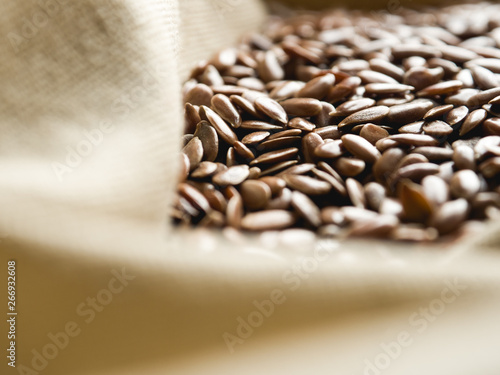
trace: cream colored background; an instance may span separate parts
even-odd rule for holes
[[[233,243],[203,231],[180,232],[167,226],[167,212],[175,182],[175,165],[182,120],[179,86],[194,62],[231,43],[244,31],[257,29],[267,13],[261,2],[240,0],[138,1],[83,1],[62,3],[45,25],[15,53],[6,35],[20,32],[25,18],[31,20],[40,8],[33,2],[1,4],[0,35],[5,36],[0,46],[0,248],[0,275],[5,275],[7,259],[17,259],[18,279],[18,363],[30,366],[32,349],[41,350],[49,341],[47,333],[61,331],[69,320],[78,322],[83,331],[48,366],[41,374],[361,374],[365,358],[372,359],[380,352],[380,342],[389,342],[408,326],[408,316],[440,294],[445,281],[458,277],[467,287],[467,292],[448,308],[384,373],[391,374],[496,374],[500,373],[498,301],[499,293],[498,224],[470,241],[433,248],[417,248],[373,242],[349,242],[335,245],[330,257],[292,293],[280,278],[304,256],[310,256],[315,245],[308,241],[294,248],[274,243],[272,238],[265,244],[244,236]],[[231,355],[222,340],[223,332],[235,333],[238,316],[246,317],[253,309],[252,301],[266,299],[274,288],[287,289],[287,301]],[[136,277],[88,326],[76,312],[76,306],[106,287],[113,269],[123,268]],[[84,137],[84,131],[97,128],[103,120],[115,127],[61,183],[51,167],[53,162],[64,162],[68,147],[75,147]],[[139,91],[145,82],[156,82],[126,115],[115,111],[116,100]],[[1,325],[0,346],[7,345],[5,325]],[[5,359],[0,363],[1,373],[18,373],[6,367]],[[0,286],[0,304],[6,303],[5,287]]]

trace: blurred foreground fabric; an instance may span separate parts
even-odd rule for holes
[[[0,280],[7,280],[7,260],[16,260],[16,328],[16,368],[9,367],[5,356],[0,364],[1,374],[346,374],[500,374],[500,338],[500,268],[498,222],[477,236],[451,244],[435,246],[413,246],[372,241],[318,242],[303,233],[294,241],[278,233],[259,239],[228,232],[223,236],[202,230],[182,231],[168,226],[167,213],[176,178],[176,167],[182,124],[181,84],[194,64],[219,49],[235,42],[241,33],[259,28],[266,16],[266,8],[258,1],[227,0],[97,1],[42,0],[37,2],[4,2],[0,7],[1,61],[0,76]],[[10,346],[5,321],[0,327],[0,344],[5,353]],[[0,286],[0,303],[7,308],[6,284]]]

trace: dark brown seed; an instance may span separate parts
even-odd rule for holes
[[[187,200],[191,204],[196,208],[201,210],[207,213],[212,210],[209,203],[203,194],[197,189],[185,183],[180,183],[178,187],[179,194]]]
[[[316,127],[316,125],[300,117],[295,117],[288,122],[288,126],[289,128],[303,130],[309,132],[313,131]]]
[[[489,153],[490,155],[490,150],[492,147],[496,147],[500,146],[500,136],[488,136],[483,138],[482,138],[476,143],[474,147],[475,155],[476,160],[481,160],[485,158]]]
[[[438,230],[440,234],[447,234],[459,228],[461,224],[465,221],[469,210],[469,205],[465,199],[459,199],[447,202],[440,206],[438,210],[433,214],[430,220],[430,225]]]
[[[230,95],[230,100],[232,103],[243,111],[249,114],[254,117],[258,118],[262,118],[262,117],[256,110],[253,104],[248,100],[238,95]]]
[[[423,117],[424,120],[434,120],[442,118],[445,115],[452,110],[454,106],[451,104],[444,104],[446,105],[441,105],[430,109]]]
[[[246,165],[237,165],[231,167],[224,171],[222,171],[213,176],[212,180],[214,184],[221,186],[234,185],[238,185],[248,178],[249,174],[249,167]]]
[[[336,109],[329,114],[335,116],[347,116],[375,105],[376,101],[370,98],[362,98],[358,99],[352,100],[347,101],[336,107]]]
[[[453,78],[460,81],[463,83],[463,88],[474,88],[475,84],[473,76],[470,70],[468,69],[463,69]]]
[[[483,131],[488,135],[500,135],[500,118],[496,117],[495,118],[491,118],[484,121],[482,125]]]
[[[363,83],[369,84],[374,83],[395,84],[399,84],[399,82],[395,79],[383,73],[378,72],[371,70],[363,70],[357,73],[357,75],[362,79]]]
[[[248,134],[242,138],[241,142],[246,145],[255,145],[263,141],[270,136],[270,132],[264,131],[259,131]]]
[[[341,175],[347,177],[354,177],[358,175],[364,171],[366,166],[365,162],[363,160],[355,158],[340,157],[334,161],[333,165],[336,171]]]
[[[208,86],[204,84],[200,83],[191,88],[185,95],[184,102],[188,102],[192,104],[192,105],[196,105],[201,106],[201,105],[210,106],[211,102],[211,99],[214,94],[213,90]]]
[[[488,102],[488,104],[499,105],[500,105],[500,95],[492,99]]]
[[[363,220],[355,221],[347,233],[347,237],[356,237],[360,236],[365,237],[369,237],[384,238],[395,229],[398,227],[399,221],[395,216],[391,215],[378,215],[377,217],[367,218]]]
[[[191,173],[191,177],[196,178],[204,178],[212,176],[216,172],[218,168],[218,164],[208,161],[204,161],[199,164],[199,166]]]
[[[422,129],[423,130],[425,134],[435,137],[444,137],[451,134],[453,131],[453,129],[450,125],[443,121],[438,120],[434,120],[425,124],[424,125]]]
[[[327,96],[326,101],[331,103],[335,103],[340,100],[346,97],[351,95],[361,83],[361,79],[355,76],[353,77],[349,77],[343,80],[332,88]]]
[[[399,192],[399,198],[403,207],[404,215],[405,219],[415,222],[425,223],[433,211],[433,207],[427,198],[419,185],[409,182],[403,182],[400,187]]]
[[[271,91],[269,95],[272,98],[276,100],[280,100],[292,98],[294,96],[305,86],[305,83],[300,81],[284,81],[273,89]]]
[[[388,115],[389,111],[389,107],[383,106],[376,106],[372,107],[356,112],[349,116],[339,123],[338,127],[341,128],[347,126],[354,125],[362,123],[375,122],[381,120]]]
[[[381,139],[385,138],[389,135],[388,131],[379,126],[372,124],[367,124],[362,127],[360,134],[360,136],[364,138],[374,145]]]
[[[382,153],[391,148],[398,147],[402,146],[401,145],[400,143],[387,137],[376,142],[375,147],[376,145],[377,150]]]
[[[312,171],[314,175],[323,180],[329,183],[333,188],[336,191],[341,195],[344,196],[347,194],[345,187],[340,177],[341,176],[337,176],[340,178],[337,178],[331,175],[331,174],[315,168]]]
[[[226,154],[226,165],[229,167],[239,164],[237,162],[236,156],[236,153],[233,147],[229,147]]]
[[[464,120],[467,116],[469,112],[469,110],[467,106],[461,106],[451,110],[447,115],[446,118],[446,122],[451,126],[453,126],[459,123]]]
[[[302,139],[302,154],[303,152],[305,162],[308,163],[314,162],[315,158],[314,150],[320,145],[324,143],[324,141],[318,134],[314,133],[307,133]]]
[[[445,73],[445,77],[449,77],[454,75],[458,73],[461,69],[453,62],[445,59],[439,58],[433,58],[427,61],[429,68],[442,67]]]
[[[283,108],[279,103],[272,99],[268,97],[263,96],[257,98],[254,103],[255,108],[262,113],[274,120],[284,124],[288,123],[288,118],[287,114]]]
[[[246,230],[253,231],[274,230],[278,230],[287,228],[293,225],[296,221],[295,217],[290,211],[272,209],[258,212],[250,213],[244,216],[241,222],[241,227]]]
[[[417,147],[410,152],[420,154],[424,156],[431,161],[440,161],[449,160],[453,157],[454,151],[451,149],[441,147],[427,146],[420,146],[422,147]]]
[[[322,101],[321,104],[322,104],[322,108],[321,112],[312,118],[312,122],[316,124],[317,127],[325,127],[329,125],[332,121],[332,116],[329,114],[334,111],[335,111],[335,107],[330,103]]]
[[[224,196],[219,190],[204,190],[203,193],[210,205],[213,209],[218,211],[222,213],[226,213],[227,203],[226,199]]]
[[[329,92],[331,88],[335,82],[335,76],[332,74],[326,74],[315,78],[311,80],[301,89],[297,92],[296,96],[299,97],[314,98],[320,100],[324,98]]]
[[[211,104],[213,108],[222,118],[228,122],[234,127],[238,128],[241,124],[242,120],[240,115],[228,97],[224,95],[220,94],[215,94],[211,100]]]
[[[189,160],[190,168],[191,171],[197,168],[202,160],[203,156],[203,147],[202,143],[198,137],[193,137],[188,143],[182,150]]]
[[[421,120],[428,110],[434,106],[434,104],[431,100],[423,99],[418,99],[411,102],[390,107],[387,117],[389,124],[396,124],[401,125],[411,123],[416,121]]]
[[[294,116],[305,117],[314,116],[320,113],[322,109],[322,105],[320,101],[316,99],[308,98],[292,98],[279,102],[284,109],[289,115]]]
[[[360,182],[352,178],[348,178],[346,181],[346,188],[347,192],[352,204],[356,207],[365,208],[366,206],[366,202],[364,189]]]
[[[395,169],[399,169],[412,164],[421,163],[428,163],[429,161],[425,156],[417,153],[412,153],[405,156],[400,160]]]
[[[240,193],[242,197],[243,201],[245,207],[251,210],[257,210],[266,207],[270,199],[272,194],[271,189],[267,184],[261,181],[257,180],[247,180],[242,183],[240,189]]]
[[[285,41],[280,45],[286,53],[293,56],[298,57],[317,65],[321,62],[321,58],[316,54],[305,48],[304,48],[298,44],[289,41]]]
[[[375,176],[380,183],[385,184],[387,180],[392,174],[395,170],[396,167],[403,158],[406,155],[404,151],[398,148],[392,148],[394,149],[389,149],[383,153],[381,157],[377,160],[373,167],[373,171]]]
[[[392,52],[393,56],[397,59],[404,59],[402,58],[417,56],[425,58],[425,59],[435,57],[441,57],[441,54],[435,47],[418,44],[400,44],[392,47]]]
[[[286,174],[304,174],[309,172],[314,169],[315,165],[316,164],[310,163],[301,163],[303,164],[294,165],[280,172],[277,176],[282,176]]]
[[[282,129],[282,126],[274,125],[267,122],[255,120],[249,120],[247,121],[243,121],[241,125],[242,130],[243,129],[261,131],[269,130]]]
[[[298,163],[298,160],[289,160],[287,161],[281,162],[274,165],[262,171],[261,176],[266,176],[275,174],[277,172],[295,165]]]
[[[452,104],[456,106],[468,105],[468,101],[473,97],[479,93],[480,91],[476,89],[472,89],[466,88],[460,90],[456,93],[450,95],[445,98],[445,103],[450,104]]]
[[[396,141],[402,144],[404,144],[418,147],[419,146],[435,146],[440,143],[434,138],[428,135],[420,134],[395,134],[397,135],[392,135],[387,138],[388,139]]]
[[[190,103],[186,103],[185,106],[185,126],[184,130],[186,134],[192,134],[196,130],[196,126],[201,120],[198,110],[198,106],[195,106]]]
[[[274,139],[265,141],[256,147],[260,151],[265,151],[276,150],[291,147],[295,147],[300,146],[301,141],[301,137],[297,136],[291,136],[287,137],[281,137]]]
[[[500,59],[496,58],[478,58],[480,59],[475,59],[470,61],[465,64],[466,67],[470,68],[475,65],[483,67],[495,73],[500,73]]]
[[[314,150],[315,155],[320,158],[334,158],[338,157],[342,155],[346,152],[342,145],[342,140],[334,140],[334,141],[318,145]]]
[[[449,45],[441,45],[435,47],[438,51],[442,53],[442,57],[446,59],[450,60],[456,63],[464,63],[471,60],[478,58],[477,54],[465,48]]]
[[[249,170],[249,174],[248,179],[250,180],[254,180],[260,178],[262,172],[260,168],[256,167],[251,167]]]
[[[486,119],[488,115],[485,109],[477,109],[469,114],[466,118],[460,129],[459,133],[460,137],[468,133],[473,130],[477,127],[482,124],[482,122]]]
[[[233,145],[238,139],[235,133],[223,119],[216,113],[211,109],[203,105],[202,107],[207,118],[215,129],[221,138],[230,145]]]
[[[253,77],[247,77],[239,79],[236,81],[236,85],[245,88],[252,90],[260,91],[264,91],[265,89],[265,84],[260,79]]]
[[[397,178],[407,178],[413,181],[419,181],[426,176],[435,174],[439,173],[439,166],[435,164],[429,163],[413,163],[415,164],[408,165],[402,168],[397,171]]]
[[[219,86],[211,86],[212,89],[215,94],[223,94],[227,96],[236,95],[241,95],[245,93],[246,91],[250,91],[247,88],[243,87],[236,86],[230,85],[221,85]]]
[[[439,177],[435,175],[430,175],[423,178],[421,183],[422,185],[423,191],[426,197],[433,205],[437,206],[442,204],[449,200],[449,189],[448,185],[444,180]]]
[[[207,65],[207,66],[204,71],[199,77],[200,82],[201,82],[209,86],[219,86],[224,85],[224,81],[221,76],[218,70],[212,65]]]
[[[197,126],[194,136],[198,137],[202,143],[203,149],[203,159],[209,161],[214,161],[218,154],[219,146],[219,142],[216,130],[209,123],[205,121],[201,121]]]
[[[310,195],[322,195],[326,194],[331,191],[332,186],[327,182],[310,177],[301,175],[286,174],[282,177],[286,182],[288,187],[299,191],[305,194]]]
[[[319,227],[322,222],[319,209],[310,198],[306,195],[298,191],[293,191],[292,196],[291,203],[295,210],[311,225],[315,227]]]
[[[268,164],[281,162],[289,159],[297,155],[299,150],[295,146],[290,148],[283,149],[281,150],[273,151],[263,154],[259,156],[255,159],[250,162],[250,165],[263,164]]]
[[[454,148],[453,155],[453,160],[456,169],[460,170],[465,169],[476,170],[476,165],[474,155],[474,151],[471,147],[464,145],[460,145]]]
[[[481,183],[475,172],[471,170],[466,169],[458,171],[454,174],[450,181],[450,191],[452,195],[456,198],[461,198],[470,199],[480,191]]]
[[[366,201],[368,208],[373,209],[371,210],[379,211],[382,202],[386,197],[386,191],[384,187],[380,184],[376,182],[369,182],[364,186],[365,196]]]
[[[424,97],[429,97],[439,95],[443,95],[452,93],[457,91],[463,87],[463,82],[456,80],[449,80],[432,85],[425,88],[417,92],[417,96]]]
[[[342,143],[345,148],[356,157],[370,164],[374,164],[381,155],[374,145],[362,137],[352,134],[347,134],[341,137]]]

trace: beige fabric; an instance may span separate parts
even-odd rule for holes
[[[500,281],[498,224],[468,241],[427,248],[373,242],[317,243],[306,239],[294,244],[279,234],[269,234],[264,241],[230,232],[222,236],[201,230],[181,231],[167,226],[167,213],[175,183],[178,142],[182,126],[180,87],[193,63],[230,44],[244,31],[256,29],[265,18],[265,8],[257,1],[228,0],[94,1],[45,0],[37,2],[9,2],[1,5],[0,34],[6,36],[0,48],[2,58],[0,100],[0,276],[4,280],[7,259],[17,260],[17,362],[42,374],[289,374],[364,373],[365,360],[372,361],[382,352],[380,342],[389,343],[408,329],[414,342],[383,372],[389,374],[492,374],[500,371],[500,361],[495,351],[499,343],[500,320],[495,319]],[[245,319],[256,310],[254,303],[269,299],[277,288],[285,298],[249,337],[233,345],[233,355],[224,340],[224,333],[236,335],[240,317]],[[407,318],[438,298],[447,287],[446,281],[462,283],[466,288],[422,334]],[[38,371],[31,361],[52,342],[48,334],[60,332],[73,321],[81,331]],[[111,294],[112,300],[90,322],[89,297],[101,300]],[[112,282],[123,269],[132,278],[119,293]],[[1,363],[2,373],[31,373],[12,369]],[[0,302],[7,303],[6,288],[1,285]],[[3,348],[8,337],[3,324],[0,334]],[[300,267],[303,277],[291,276]]]

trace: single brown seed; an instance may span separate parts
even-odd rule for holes
[[[326,194],[331,191],[332,186],[327,182],[310,177],[301,175],[287,174],[282,177],[286,182],[288,187],[292,189],[297,190],[305,194],[310,195],[322,195]]]
[[[199,190],[188,184],[184,183],[180,183],[178,187],[179,194],[187,200],[191,204],[196,208],[201,210],[207,213],[211,210],[210,204],[205,197]]]
[[[253,104],[248,100],[238,95],[230,95],[230,100],[233,104],[244,112],[245,112],[254,117],[262,119],[262,116],[256,110]]]
[[[346,126],[359,124],[362,123],[375,122],[383,119],[389,112],[389,107],[383,106],[377,106],[371,107],[354,113],[343,120],[339,123],[338,127],[341,128]]]
[[[402,158],[396,166],[396,170],[407,166],[412,164],[421,163],[428,163],[429,159],[423,155],[416,153],[410,153]]]
[[[200,105],[210,106],[211,102],[211,99],[214,94],[213,90],[208,86],[204,84],[200,83],[194,86],[185,94],[184,101],[185,103],[189,103],[195,105],[202,106]]]
[[[409,179],[413,181],[419,181],[426,176],[435,174],[439,173],[439,166],[435,164],[429,163],[413,163],[415,164],[408,165],[399,169],[396,174],[398,179],[405,178]]]
[[[431,69],[424,67],[413,67],[406,72],[404,78],[403,83],[407,85],[413,86],[417,91],[424,89],[426,87],[436,84],[443,78],[444,74],[443,68],[439,67]]]
[[[329,125],[332,121],[332,116],[329,114],[334,111],[335,111],[335,107],[330,103],[323,101],[321,102],[322,106],[322,109],[319,114],[313,117],[311,121],[318,127],[325,127]]]
[[[202,143],[198,137],[193,137],[188,143],[182,150],[189,160],[190,168],[191,171],[197,168],[202,160],[203,156],[203,147]]]
[[[265,84],[260,79],[253,77],[244,77],[246,78],[237,79],[235,83],[237,86],[248,89],[258,91],[264,91],[265,89]]]
[[[283,81],[274,88],[273,88],[269,94],[270,97],[276,100],[282,100],[291,98],[295,96],[305,85],[305,83],[300,81]]]
[[[228,122],[234,127],[236,128],[240,126],[242,121],[241,117],[239,113],[236,109],[233,104],[227,96],[220,94],[215,94],[211,100],[211,104],[213,108],[222,118]]]
[[[281,131],[280,131],[271,135],[267,140],[273,140],[278,138],[282,138],[292,136],[300,136],[302,133],[303,132],[299,129],[289,129]]]
[[[478,58],[479,56],[475,53],[465,48],[449,45],[441,45],[434,47],[441,52],[443,58],[450,60],[456,63],[464,63],[471,60]]]
[[[478,65],[473,65],[469,67],[474,81],[478,87],[484,90],[495,88],[499,86],[499,82],[495,74],[491,71],[486,68],[482,67]]]
[[[374,71],[372,70],[363,70],[358,73],[358,76],[362,79],[363,83],[369,84],[374,83],[395,84],[399,84],[399,82],[395,79],[383,73]]]
[[[463,136],[468,133],[472,131],[476,128],[483,123],[483,121],[487,118],[488,114],[485,109],[477,109],[469,114],[466,118],[460,129],[459,134],[461,136]]]
[[[206,121],[201,121],[197,126],[194,136],[199,138],[202,144],[203,148],[203,159],[210,161],[214,161],[217,157],[219,149],[219,141],[216,130]]]
[[[314,116],[320,113],[322,109],[322,105],[320,101],[316,99],[310,98],[291,98],[280,102],[281,105],[284,109],[288,115],[294,116],[305,117]]]
[[[221,76],[218,70],[212,65],[207,65],[204,71],[199,77],[199,81],[209,86],[219,86],[224,85],[224,81]]]
[[[286,174],[305,174],[313,170],[315,166],[315,164],[311,163],[301,163],[303,164],[294,165],[280,172],[277,176],[282,176]]]
[[[261,96],[256,99],[254,103],[256,110],[269,117],[273,120],[277,121],[283,124],[287,124],[288,120],[287,114],[283,108],[279,103],[274,100],[270,98],[265,96]]]
[[[180,165],[179,177],[178,178],[179,182],[185,181],[188,178],[190,169],[190,162],[188,156],[184,153],[180,153],[180,158],[181,160],[179,161]]]
[[[338,126],[334,125],[329,125],[331,126],[327,126],[320,128],[316,128],[313,132],[317,134],[323,139],[340,139],[341,135],[340,131],[338,130]]]
[[[420,186],[412,182],[404,181],[400,186],[399,193],[398,195],[402,205],[405,219],[414,222],[425,223],[433,212],[433,208]]]
[[[272,196],[276,196],[280,194],[282,190],[286,187],[286,182],[282,178],[273,176],[268,176],[260,178],[260,181],[263,182],[268,185],[271,190]]]
[[[255,120],[250,120],[246,121],[243,121],[241,125],[241,129],[254,130],[258,131],[273,130],[282,129],[282,126],[274,125],[267,122]]]
[[[486,156],[490,154],[490,151],[492,147],[496,147],[500,146],[500,136],[489,136],[481,138],[479,141],[478,140],[474,147],[475,157],[477,161],[483,160]]]
[[[226,154],[226,164],[229,168],[238,164],[237,160],[237,156],[235,151],[233,147],[229,147]]]
[[[423,126],[425,123],[425,121],[418,121],[405,125],[398,129],[398,132],[404,134],[421,134],[423,131]]]
[[[276,55],[272,50],[267,50],[258,60],[258,66],[257,68],[259,76],[264,82],[266,82],[283,79],[285,74],[283,69]]]
[[[469,110],[467,106],[461,106],[451,110],[447,115],[446,118],[446,122],[451,126],[453,126],[459,123],[464,120],[467,116],[469,112]]]
[[[238,153],[241,157],[245,159],[250,160],[254,159],[255,157],[253,153],[246,145],[241,142],[238,141],[234,143],[233,147],[236,153]]]
[[[399,142],[399,143],[412,146],[435,146],[439,144],[439,141],[432,137],[428,135],[420,134],[395,134],[397,135],[392,135],[387,138],[388,139]]]
[[[314,227],[319,227],[322,223],[320,212],[320,210],[308,196],[298,191],[293,191],[292,196],[291,203],[293,207],[308,223]]]
[[[489,159],[483,162],[479,165],[479,169],[484,177],[489,178],[499,178],[497,177],[500,173],[500,156],[496,156]]]
[[[482,125],[483,130],[485,134],[490,135],[500,135],[500,118],[496,117],[494,118],[490,118],[484,121]]]
[[[364,138],[374,145],[381,139],[388,137],[389,135],[388,131],[381,127],[373,124],[367,124],[362,127],[360,134],[360,136]]]
[[[381,157],[377,160],[373,167],[373,171],[376,178],[381,184],[385,184],[394,171],[396,167],[403,158],[406,155],[404,151],[398,148],[392,148],[394,149],[389,149],[383,153]]]
[[[485,104],[486,104],[492,99],[500,95],[500,87],[496,87],[496,88],[489,89],[484,91],[480,91],[469,97],[466,104],[470,107],[479,106]]]
[[[359,221],[355,221],[347,233],[347,237],[367,237],[384,238],[388,236],[391,232],[397,228],[399,221],[395,216],[391,215],[379,215],[373,218],[368,218]]]
[[[423,178],[421,182],[424,194],[427,198],[433,205],[438,206],[448,201],[449,199],[449,187],[447,183],[441,178],[435,175],[430,175]]]
[[[344,148],[341,140],[336,140],[327,143],[323,143],[317,146],[314,150],[314,154],[319,158],[334,158],[338,157],[342,155],[346,152]]]
[[[321,170],[315,168],[311,171],[315,176],[329,183],[336,192],[343,196],[347,196],[347,192],[346,190],[343,182],[339,176],[338,175],[339,179],[336,178],[330,174]]]
[[[207,118],[212,125],[215,129],[220,137],[227,143],[232,146],[238,139],[235,133],[223,119],[216,113],[211,109],[205,106],[202,107]]]
[[[476,96],[479,92],[479,90],[475,89],[467,88],[465,88],[460,90],[456,93],[448,96],[444,100],[446,104],[452,104],[456,106],[468,105],[469,99],[470,101],[472,97]]]
[[[303,131],[309,132],[313,131],[316,127],[316,125],[310,122],[303,118],[299,117],[295,117],[288,122],[288,127],[294,129],[305,130]]]
[[[347,101],[336,107],[336,109],[329,114],[335,116],[348,116],[361,110],[371,107],[375,105],[376,101],[370,98],[361,98]]]
[[[420,146],[422,147],[417,147],[411,151],[412,153],[421,154],[429,160],[434,162],[439,161],[439,162],[452,159],[454,152],[452,149],[445,148],[441,147],[429,146]]]
[[[393,56],[397,59],[401,59],[409,57],[418,56],[426,59],[434,57],[441,57],[441,53],[433,46],[429,46],[418,44],[399,44],[392,47],[392,52]]]
[[[379,211],[380,208],[383,201],[386,197],[386,191],[383,185],[376,182],[369,182],[364,186],[365,198],[367,207],[375,211]]]
[[[185,125],[184,132],[187,134],[191,134],[195,132],[196,126],[201,120],[198,110],[199,110],[198,106],[195,106],[190,103],[185,103]]]
[[[404,70],[388,61],[378,58],[374,58],[369,61],[370,67],[373,71],[377,71],[393,78],[398,82],[402,82],[405,71]]]
[[[224,196],[219,190],[205,190],[204,189],[203,194],[213,209],[218,211],[222,213],[226,213],[227,203],[226,199]]]
[[[321,136],[315,133],[307,133],[302,139],[302,152],[304,156],[305,163],[310,163],[315,161],[315,157],[314,150],[320,145],[324,143],[324,141]]]
[[[220,172],[213,176],[212,180],[214,184],[221,186],[234,185],[238,185],[248,178],[249,174],[249,167],[246,165],[237,165],[230,167],[226,170]]]
[[[358,175],[364,171],[366,166],[365,162],[363,160],[355,158],[340,157],[333,162],[333,165],[336,171],[341,175],[347,177],[354,177]]]
[[[462,198],[469,199],[479,192],[481,185],[480,181],[475,172],[471,170],[466,169],[458,171],[454,174],[450,181],[450,191],[452,195],[456,198]]]
[[[362,137],[352,134],[347,134],[341,137],[343,147],[344,147],[351,153],[356,157],[370,164],[374,164],[381,155],[377,148],[368,141]]]
[[[344,79],[339,83],[330,89],[330,91],[327,96],[326,101],[331,103],[335,103],[344,98],[349,96],[353,94],[357,87],[361,84],[361,78],[354,76],[350,77]]]
[[[441,105],[430,109],[423,117],[424,120],[435,120],[443,118],[446,114],[452,110],[454,106],[451,104],[444,104],[446,105]]]
[[[241,222],[242,229],[252,231],[275,230],[284,229],[290,227],[295,223],[296,219],[292,212],[283,210],[271,209],[268,210],[251,213],[244,216]]]
[[[208,161],[202,161],[199,165],[195,170],[191,172],[191,177],[196,178],[204,178],[209,177],[216,173],[218,168],[218,164]]]
[[[255,145],[260,143],[270,136],[271,133],[267,131],[256,131],[258,132],[253,132],[249,134],[248,134],[242,138],[241,142],[246,145]]]
[[[418,99],[411,102],[403,104],[392,106],[389,108],[389,112],[387,118],[389,124],[395,124],[400,125],[407,124],[421,120],[429,109],[433,107],[434,103],[430,100],[426,99]]]
[[[465,220],[467,216],[469,209],[469,205],[465,199],[456,199],[458,200],[449,201],[440,206],[436,212],[432,216],[430,220],[430,225],[438,230],[440,234],[447,234],[457,229]]]
[[[376,145],[377,150],[382,153],[391,148],[398,147],[404,147],[404,145],[402,145],[398,142],[387,137],[376,142],[375,147]]]
[[[415,88],[412,86],[396,83],[370,83],[365,86],[366,93],[371,94],[378,95],[399,94],[414,90]]]
[[[273,139],[267,140],[258,145],[257,148],[259,151],[263,151],[276,150],[291,147],[295,147],[300,146],[301,140],[302,138],[298,136],[289,136],[287,137],[281,137]]]
[[[443,121],[437,120],[433,120],[423,125],[422,129],[424,133],[433,137],[445,137],[449,135],[453,132],[453,128],[450,125]]]
[[[459,145],[458,147],[454,148],[453,153],[453,161],[457,170],[467,169],[474,170],[476,169],[476,165],[474,155],[474,151],[471,147],[463,145]]]
[[[366,208],[366,204],[365,193],[363,186],[360,182],[352,178],[347,178],[346,183],[346,190],[352,204],[356,207],[362,208]]]
[[[229,199],[227,204],[226,213],[227,222],[228,226],[238,229],[241,227],[243,215],[244,214],[243,201],[239,193],[236,193]]]
[[[463,87],[463,82],[456,80],[449,80],[432,85],[425,88],[417,92],[417,96],[426,97],[432,96],[449,94],[457,91]]]
[[[315,78],[306,83],[304,87],[297,92],[296,96],[299,97],[314,98],[320,100],[324,98],[329,92],[331,88],[335,82],[335,76],[332,74],[326,74]]]
[[[257,210],[262,209],[267,206],[272,194],[271,189],[267,184],[261,181],[257,180],[247,180],[242,183],[240,187],[240,193],[242,197],[243,201],[245,207],[251,210]]]
[[[294,147],[268,152],[259,156],[255,159],[250,162],[250,165],[263,164],[268,164],[281,162],[296,156],[299,150],[295,147]]]

